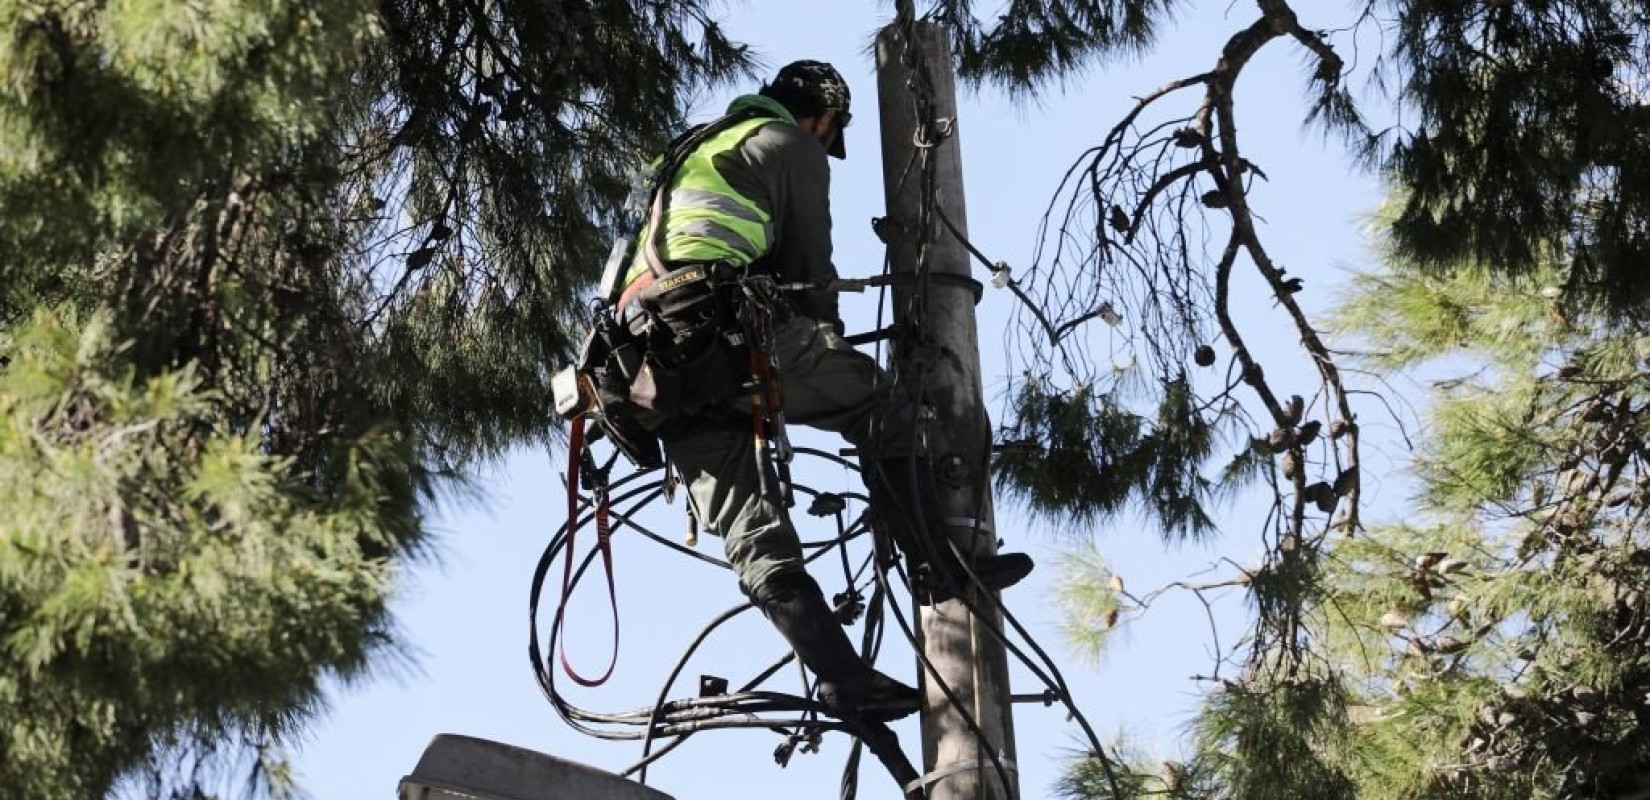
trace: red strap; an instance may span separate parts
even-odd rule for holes
[[[603,674],[593,679],[582,677],[570,663],[564,638],[560,660],[565,673],[578,684],[588,687],[600,686],[610,678],[615,669],[618,656],[620,635],[612,554],[610,545],[611,533],[608,497],[604,486],[595,490],[596,505],[594,514],[598,539],[597,547],[601,554],[608,587],[613,623],[613,643],[611,660]],[[585,419],[581,416],[573,421],[570,435],[569,450],[570,458],[567,473],[568,519],[569,530],[565,547],[566,555],[560,612],[558,619],[556,635],[559,639],[565,627],[568,602],[571,596],[575,557],[575,539],[578,529],[579,471],[584,449]]]
[[[627,287],[623,291],[617,304],[613,307],[615,316],[620,316],[638,296],[655,282],[655,275],[650,271],[640,276]]]

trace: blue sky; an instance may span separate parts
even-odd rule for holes
[[[521,451],[483,471],[481,500],[440,509],[437,519],[441,556],[408,572],[396,608],[406,642],[416,650],[412,669],[386,669],[377,679],[331,690],[331,707],[296,758],[303,783],[317,799],[390,798],[433,734],[447,732],[486,737],[619,771],[640,755],[636,744],[596,742],[567,728],[537,691],[526,658],[526,598],[533,564],[563,515],[559,453]],[[1224,534],[1213,544],[1168,548],[1139,520],[1129,515],[1078,536],[1035,529],[1007,503],[998,505],[998,528],[1010,548],[1030,551],[1042,566],[1029,580],[1005,594],[1005,602],[1060,661],[1080,705],[1105,737],[1121,733],[1159,758],[1174,757],[1200,691],[1191,675],[1208,673],[1212,663],[1204,610],[1193,598],[1172,594],[1118,631],[1104,662],[1096,667],[1071,655],[1060,640],[1051,587],[1060,551],[1090,539],[1135,592],[1210,568],[1222,557],[1249,564],[1260,554],[1258,504],[1240,502],[1220,516]],[[1036,103],[1015,104],[993,90],[961,93],[959,117],[971,239],[996,260],[1029,264],[1039,218],[1062,173],[1141,95],[1174,78],[1209,69],[1226,37],[1253,18],[1247,4],[1202,3],[1165,34],[1151,59],[1100,67]],[[1272,177],[1253,194],[1275,257],[1308,282],[1303,298],[1314,311],[1325,310],[1346,273],[1371,266],[1362,220],[1380,199],[1376,179],[1353,171],[1338,147],[1301,128],[1304,61],[1297,52],[1277,46],[1253,64],[1238,90],[1247,155]],[[875,274],[883,257],[868,220],[883,213],[871,40],[893,11],[869,0],[772,0],[724,5],[726,26],[733,37],[753,45],[771,71],[795,58],[833,61],[850,81],[856,99],[849,160],[833,165],[837,267],[846,277]],[[623,637],[619,668],[608,686],[575,694],[579,704],[606,711],[648,706],[668,668],[706,621],[741,600],[731,576],[620,533],[615,539]],[[848,742],[840,736],[781,770],[770,757],[778,739],[767,732],[730,731],[702,734],[651,770],[650,783],[682,800],[788,797],[798,800],[833,799]],[[1023,797],[1045,797],[1078,733],[1061,710],[1022,704],[1015,715]],[[783,641],[758,617],[750,613],[714,641],[688,677],[708,672],[737,679],[783,654]],[[573,659],[588,673],[606,664],[609,634],[605,594],[594,581],[574,601],[569,633]],[[1010,294],[989,291],[979,311],[987,393],[1002,389]],[[1372,468],[1379,474],[1401,468],[1404,455],[1368,408]],[[1365,480],[1373,519],[1405,500],[1402,478]],[[1264,355],[1289,353],[1292,334],[1257,318],[1250,332]],[[847,295],[842,302],[852,330],[872,328],[874,297]],[[894,785],[873,762],[861,771],[861,797],[896,797]],[[858,489],[855,478],[839,470],[810,468],[803,479],[824,490]],[[685,514],[679,502],[645,517],[654,530],[679,538]],[[1270,367],[1267,374],[1282,379],[1284,392],[1310,395],[1314,385],[1305,370]],[[1223,642],[1238,634],[1243,598],[1229,594],[1220,606]],[[912,657],[891,646],[880,664],[892,674],[914,681]],[[921,761],[915,720],[897,726],[912,761]],[[702,98],[699,118],[712,117],[735,91]],[[814,519],[798,516],[806,538],[826,538]],[[1243,276],[1238,296],[1258,299],[1257,278]],[[720,556],[718,541],[703,537],[700,550]],[[803,437],[799,442],[834,447],[828,439]],[[1021,674],[1015,691],[1037,691]],[[1330,28],[1335,18],[1302,22]]]

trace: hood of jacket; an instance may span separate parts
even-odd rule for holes
[[[794,117],[784,106],[774,99],[758,94],[747,94],[736,98],[730,104],[726,112],[730,114],[748,110],[756,110],[764,115],[780,119],[793,124],[797,123]]]

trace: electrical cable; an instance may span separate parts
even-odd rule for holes
[[[776,720],[746,721],[724,718],[728,713],[744,717],[762,710],[785,710],[818,713],[818,705],[786,694],[754,706],[747,695],[702,699],[696,713],[713,717],[704,719],[686,719],[668,716],[683,706],[662,702],[689,659],[726,619],[720,617],[706,628],[678,664],[658,701],[651,708],[626,714],[597,714],[572,707],[554,688],[553,671],[543,668],[549,663],[538,645],[536,613],[546,570],[535,573],[535,586],[529,604],[535,620],[529,625],[534,638],[529,648],[541,686],[570,725],[588,735],[614,740],[632,740],[671,736],[678,736],[658,752],[644,753],[645,764],[653,763],[683,742],[686,736],[699,731],[731,727],[781,729],[788,722]],[[987,593],[983,594],[1036,655],[1036,659],[1027,654],[999,627],[986,622],[982,627],[995,638],[1066,706],[1102,759],[1108,761],[1091,726],[1072,700],[1069,688],[1049,654],[999,599]],[[872,663],[880,647],[880,637],[893,587],[885,570],[873,570],[873,592],[866,606],[866,627],[862,651]],[[662,481],[653,481],[615,496],[614,501],[618,505],[642,495],[641,501],[622,512],[612,512],[619,525],[649,534],[653,533],[633,520],[634,513],[660,496]],[[868,532],[863,516],[852,525],[839,524],[843,535],[817,544],[818,550],[809,560],[827,556],[830,550],[845,545]],[[872,537],[873,553],[864,560],[849,586],[853,589],[871,565],[891,562],[880,537]],[[549,544],[540,563],[547,565],[556,558],[565,544],[565,524]],[[625,734],[596,729],[585,723],[626,724],[647,728],[645,732]],[[893,612],[897,625],[912,645],[919,641],[913,625],[897,607]],[[754,689],[795,657],[787,654],[740,691]],[[842,726],[815,718],[796,720],[794,724],[813,730],[840,730]],[[575,586],[594,561],[594,551],[583,559],[574,578]],[[936,683],[949,702],[956,703],[959,699],[954,689],[940,681]],[[977,737],[983,735],[975,721],[965,713],[964,720]],[[934,674],[933,664],[914,646],[927,673]],[[615,486],[630,484],[640,477],[640,473],[613,482]],[[984,620],[980,607],[964,598],[966,607]],[[906,586],[910,583],[897,563],[894,569]],[[1000,777],[1006,777],[1006,766],[995,764]],[[578,523],[587,523],[592,515],[582,512]],[[675,545],[654,534],[648,538],[670,545]],[[821,494],[808,487],[800,487],[806,494]],[[831,457],[826,452],[810,451],[812,455]],[[842,464],[846,460],[829,458]]]
[[[911,794],[921,797],[920,779],[903,758],[885,725],[827,717],[805,682],[803,697],[755,690],[796,658],[789,652],[734,693],[672,701],[666,699],[690,660],[719,628],[752,606],[746,602],[719,615],[697,635],[670,672],[652,707],[628,713],[598,714],[576,707],[558,692],[548,656],[554,656],[565,601],[557,609],[546,651],[540,648],[539,607],[548,567],[568,544],[569,525],[564,524],[551,538],[534,573],[529,599],[529,654],[539,685],[561,717],[574,729],[601,739],[643,741],[642,759],[623,772],[645,782],[647,769],[699,731],[729,728],[765,728],[785,736],[794,744],[804,732],[843,731],[854,737],[841,785],[842,800],[853,800],[858,788],[857,769],[868,744],[904,789],[917,784]],[[922,649],[913,625],[889,598],[893,596],[890,569],[910,592],[910,577],[885,549],[887,543],[881,536],[871,535],[872,553],[853,571],[846,549],[849,543],[871,531],[863,515],[850,525],[837,510],[835,539],[804,543],[810,563],[838,549],[851,602],[861,595],[860,583],[869,568],[871,593],[865,604],[861,654],[872,665],[881,649],[889,611],[928,675],[984,749],[1004,787],[1010,786],[1008,770],[971,714],[959,702],[957,691],[943,680]],[[939,202],[933,151],[952,132],[934,117],[933,84],[925,58],[914,56],[915,22],[907,2],[901,2],[900,26],[906,43],[900,59],[912,72],[913,107],[917,114],[916,150],[899,179],[898,194],[915,167],[921,201],[916,230],[924,232],[918,244],[915,274],[919,285],[906,301],[907,341],[923,341],[933,228],[936,216],[975,257],[992,266],[944,214]],[[1111,764],[1091,725],[1076,707],[1067,684],[1051,657],[996,595],[985,590],[985,610],[995,609],[1037,657],[1033,659],[967,597],[980,581],[953,543],[948,543],[972,588],[957,595],[975,618],[1072,713],[1116,787]],[[614,506],[645,495],[625,512],[612,514],[618,523],[667,548],[726,570],[730,564],[675,543],[635,522],[632,516],[663,493],[661,480],[613,497]],[[794,452],[824,459],[897,487],[880,462],[873,461],[868,470],[833,454],[808,447]],[[922,364],[911,375],[892,368],[892,389],[909,382],[918,407],[928,399],[929,370]],[[915,509],[899,509],[916,531],[930,531],[920,502]],[[914,448],[905,460],[907,488],[918,488],[918,455]],[[933,565],[944,557],[927,535],[912,536]],[[595,516],[589,499],[581,495],[579,519],[569,521],[575,530]],[[654,471],[645,469],[613,482],[608,488],[615,491]],[[583,559],[569,586],[576,587],[597,554],[593,551]],[[880,330],[889,288],[881,286],[877,318]],[[599,729],[597,725],[641,727],[642,731],[625,733]],[[758,713],[803,713],[798,719],[761,718]],[[870,498],[852,493],[832,493],[838,497],[865,503]],[[816,498],[824,493],[800,485],[795,488]],[[884,276],[892,272],[892,252],[884,259]],[[661,737],[672,739],[654,751],[653,742]]]
[[[687,662],[713,631],[727,620],[719,617],[698,637],[677,666],[659,699],[649,710],[627,714],[595,714],[575,707],[556,691],[554,673],[539,643],[537,612],[549,566],[559,557],[568,540],[568,526],[564,524],[550,540],[535,572],[529,600],[531,641],[528,649],[541,688],[567,723],[584,734],[611,740],[642,739],[664,735],[684,736],[700,730],[729,727],[763,727],[780,732],[786,723],[769,719],[759,723],[717,718],[730,713],[746,716],[763,711],[802,711],[810,716],[794,722],[800,728],[815,731],[843,729],[843,723],[818,720],[819,704],[789,695],[771,694],[761,705],[752,705],[749,694],[697,700],[693,720],[673,710],[682,708],[680,701],[674,704],[662,702]],[[620,527],[631,527],[654,541],[679,551],[684,549],[635,522],[633,514],[662,495],[662,481],[653,481],[614,496],[613,502],[620,505],[645,494],[641,501],[624,511],[611,512]],[[828,541],[807,543],[815,552],[805,560],[813,561],[869,532],[861,519],[849,526],[836,511],[839,536]],[[795,658],[789,653],[746,685],[745,690],[754,688]],[[586,723],[637,725],[646,728],[645,732],[627,734],[597,729]],[[579,496],[581,512],[574,527],[589,523],[593,513],[589,497]],[[597,555],[593,552],[582,560],[571,581],[575,588]],[[623,487],[641,478],[645,473],[635,473],[612,483]],[[873,561],[868,557],[852,574],[856,582]],[[549,653],[553,657],[556,644],[555,627],[550,628]],[[815,450],[813,454],[844,464],[850,462]],[[644,765],[662,757],[662,753],[646,753]],[[724,569],[726,563],[691,553]],[[863,495],[847,493],[840,496],[863,501]],[[805,493],[815,496],[824,494],[803,486]],[[666,747],[672,750],[683,741],[678,738]],[[557,621],[566,609],[557,608]]]
[[[933,133],[945,134],[934,115],[933,84],[925,55],[915,47],[915,22],[910,3],[900,3],[900,23],[904,36],[903,61],[914,77],[912,82],[914,112],[918,121],[916,141],[921,158],[922,176],[919,230],[925,237],[919,244],[916,272],[920,281],[929,275],[928,250],[933,230],[932,216],[936,215],[954,237],[990,271],[997,268],[951,221],[938,201],[935,171],[931,155],[936,142]],[[1101,764],[1114,795],[1120,790],[1111,762],[1086,719],[1075,707],[1068,687],[1053,662],[1006,607],[989,592],[983,592],[1049,667],[1050,674],[1044,673],[964,596],[960,596],[970,613],[1022,663],[1059,696],[1083,728]],[[983,507],[990,454],[987,448],[975,494]],[[1009,783],[994,750],[985,746],[1007,791]],[[980,583],[959,551],[955,562],[961,566],[975,586]],[[919,397],[927,395],[926,368],[916,376]],[[1027,299],[1016,288],[1016,294],[1024,303]],[[980,732],[971,723],[970,727],[978,737]],[[911,310],[920,314],[925,309],[918,307]],[[927,291],[914,293],[925,298]],[[922,526],[919,531],[932,529]]]

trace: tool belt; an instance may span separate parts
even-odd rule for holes
[[[736,282],[728,278],[735,268],[720,264],[697,264],[669,271],[641,290],[632,308],[620,308],[620,313],[629,319],[628,329],[647,344],[639,371],[630,387],[630,398],[637,407],[666,416],[686,415],[722,405],[750,390],[749,354],[736,311],[740,299]]]
[[[558,389],[558,408],[565,416],[589,413],[618,449],[641,468],[653,468],[664,464],[655,428],[665,421],[725,406],[735,398],[752,391],[751,359],[736,311],[741,298],[738,282],[732,278],[737,268],[721,263],[701,263],[679,266],[656,277],[646,273],[625,292],[617,309],[599,311],[573,371],[574,390],[581,396],[579,400],[564,400],[566,377]]]
[[[610,255],[601,283],[601,300],[578,362],[551,380],[558,412],[570,419],[589,413],[623,453],[641,468],[656,468],[664,463],[655,427],[666,421],[720,405],[752,390],[751,355],[737,313],[744,269],[720,262],[682,263],[664,261],[662,254],[669,189],[687,156],[713,136],[755,115],[755,111],[740,111],[689,131],[672,142],[649,184],[649,215],[635,252],[646,259],[647,271],[620,291],[620,278],[632,263],[630,237],[621,237]]]

